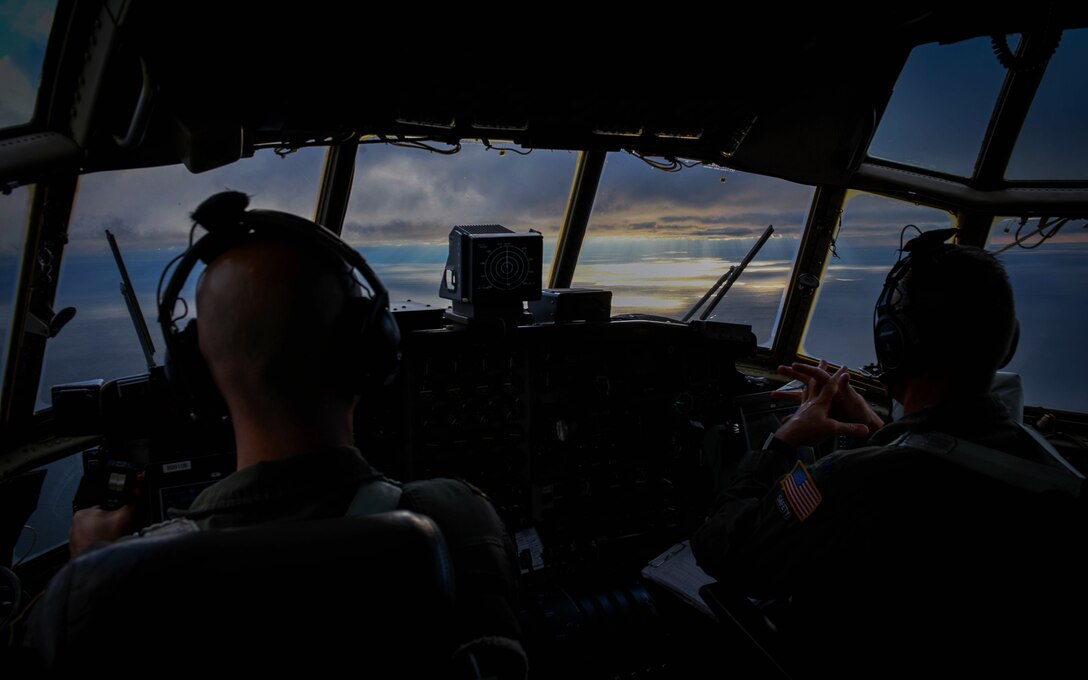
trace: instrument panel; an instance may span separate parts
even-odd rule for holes
[[[702,523],[713,499],[713,465],[707,460],[706,441],[714,439],[719,454],[737,461],[776,416],[766,409],[768,384],[738,373],[736,361],[756,350],[749,328],[724,324],[682,324],[665,320],[618,318],[602,322],[510,324],[499,321],[449,325],[404,319],[402,368],[393,382],[363,399],[356,411],[356,440],[366,459],[389,476],[403,481],[440,476],[461,478],[488,494],[517,544],[522,575],[521,624],[536,667],[561,672],[571,659],[598,659],[609,676],[621,665],[630,670],[661,665],[663,658],[688,658],[688,653],[662,651],[696,644],[692,635],[706,632],[705,622],[677,627],[688,611],[663,614],[673,603],[639,578],[639,570],[666,547],[686,538]],[[141,380],[125,379],[98,386],[99,403],[110,406],[98,419],[83,417],[84,425],[103,431],[103,451],[143,465],[150,499],[179,488],[186,497],[225,474],[213,465],[178,465],[185,450],[205,450],[195,440],[225,441],[227,432],[177,434],[183,424],[169,410],[160,375]],[[76,389],[58,404],[84,404],[87,393]]]
[[[711,429],[720,448],[737,460],[755,441],[748,425],[753,396],[768,386],[737,372],[736,359],[754,352],[755,342],[748,327],[725,324],[682,324],[665,320],[621,318],[599,322],[511,324],[497,320],[467,324],[405,324],[402,367],[393,383],[363,398],[356,412],[356,440],[365,457],[388,476],[405,481],[436,477],[458,477],[487,493],[508,528],[525,549],[522,566],[528,572],[560,576],[646,561],[670,542],[685,538],[701,523],[713,499],[713,475],[703,446]],[[85,487],[117,488],[117,493],[82,503],[109,506],[147,497],[149,523],[163,519],[168,499],[191,500],[198,490],[228,474],[234,463],[229,453],[193,460],[191,451],[229,451],[229,426],[198,433],[172,410],[162,376],[153,374],[99,384],[91,396],[85,383],[55,390],[55,414],[75,433],[94,429],[103,433],[103,446],[84,455],[84,469],[116,482]],[[75,406],[95,401],[104,410],[91,415]]]
[[[378,397],[363,403],[357,412],[356,436],[367,459],[388,475],[405,480],[441,476],[461,477],[488,493],[512,533],[531,532],[544,548],[534,563],[563,572],[598,563],[645,539],[658,551],[663,534],[681,535],[698,524],[710,503],[711,483],[699,450],[706,427],[737,420],[736,396],[762,389],[735,369],[736,358],[754,350],[754,343],[743,326],[700,331],[698,327],[652,320],[617,320],[595,324],[479,325],[414,331],[405,335],[403,364],[397,381]],[[731,428],[739,451],[747,448],[743,428]]]

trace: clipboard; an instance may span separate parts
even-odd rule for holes
[[[673,546],[649,562],[641,571],[642,578],[661,585],[710,618],[717,619],[716,615],[700,594],[700,589],[717,581],[706,574],[696,563],[689,541],[685,540]]]

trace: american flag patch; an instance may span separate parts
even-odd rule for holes
[[[800,521],[803,521],[813,513],[822,500],[822,496],[809,475],[805,466],[801,461],[797,461],[794,467],[781,482],[782,489],[789,504]]]

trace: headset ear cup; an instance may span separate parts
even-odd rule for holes
[[[877,309],[874,325],[874,343],[878,361],[882,374],[888,378],[899,378],[911,375],[926,363],[930,358],[928,354],[929,350],[922,335],[911,318],[908,308],[895,305],[880,305]]]
[[[368,298],[357,297],[349,299],[348,306],[351,330],[347,334],[349,344],[346,348],[353,384],[349,387],[353,393],[360,394],[376,386],[387,384],[395,377],[400,361],[400,331],[393,314],[387,309],[373,310],[374,301]]]
[[[401,357],[400,346],[401,338],[398,325],[394,316],[389,309],[383,309],[378,314],[373,325],[373,332],[368,334],[368,346],[372,348],[375,360],[369,380],[374,384],[386,385],[392,382],[398,372]]]
[[[167,345],[165,356],[165,368],[168,381],[174,387],[175,393],[189,412],[204,416],[226,416],[228,412],[225,402],[215,385],[208,367],[200,350],[197,319],[193,319],[188,322],[183,330],[175,334]]]
[[[875,331],[875,344],[878,360],[884,371],[895,371],[903,368],[904,354],[904,337],[898,325],[891,318],[884,318],[878,321]]]
[[[874,342],[878,364],[883,379],[897,379],[910,375],[926,360],[923,339],[911,318],[904,280],[909,273],[913,264],[913,255],[909,255],[893,266],[886,278],[874,312]]]
[[[192,393],[190,376],[192,360],[191,355],[194,349],[199,350],[197,342],[197,323],[195,319],[189,321],[181,331],[174,334],[167,340],[164,363],[166,376],[175,394],[184,405],[186,409],[191,409],[193,400],[196,396]]]

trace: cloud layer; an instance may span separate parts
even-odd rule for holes
[[[237,189],[251,196],[250,207],[282,210],[309,217],[313,217],[324,154],[322,149],[303,149],[282,159],[269,151],[258,152],[253,158],[201,174],[191,174],[182,165],[91,174],[82,176],[70,230],[72,247],[83,250],[105,248],[104,228],[113,231],[124,248],[178,247],[187,241],[192,222],[189,215],[203,200],[220,191]]]
[[[10,56],[0,58],[0,104],[0,127],[7,127],[27,123],[33,116],[35,104],[36,86],[30,82],[28,75],[16,66]]]
[[[52,23],[55,2],[48,0],[4,0],[0,5],[0,128],[27,123],[33,117],[36,96],[46,44]]]
[[[447,156],[381,145],[361,146],[344,232],[348,241],[362,245],[414,242],[445,243],[452,226],[470,224],[501,224],[515,231],[533,229],[554,237],[562,223],[577,157],[574,152],[538,150],[525,157],[510,152],[502,156],[478,144],[466,143],[458,154]]]
[[[772,178],[700,167],[688,168],[676,173],[667,173],[652,168],[639,158],[623,153],[609,154],[598,191],[590,224],[590,236],[640,236],[649,237],[748,238],[758,236],[771,223],[779,234],[799,233],[809,208],[813,192],[811,188]]]

